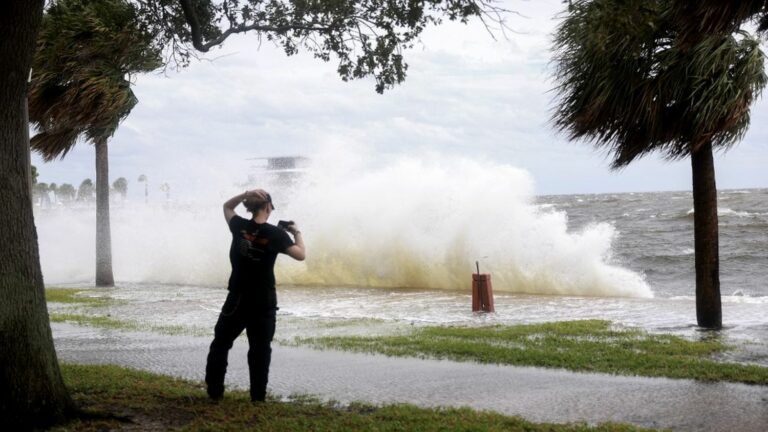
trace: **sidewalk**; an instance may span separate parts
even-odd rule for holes
[[[687,431],[712,431],[765,432],[768,428],[768,387],[728,383],[704,383],[688,380],[612,376],[603,374],[587,374],[537,368],[484,365],[446,361],[408,359],[280,346],[274,345],[269,390],[276,395],[309,394],[342,402],[361,401],[375,403],[409,403],[424,406],[463,406],[520,416],[536,422],[566,422],[583,421],[594,423],[609,421],[631,423],[642,426]],[[88,364],[117,364],[202,382],[209,340],[205,338],[119,331],[53,323],[54,340],[60,361]],[[246,356],[247,342],[244,334],[237,340],[231,353],[227,382],[228,387],[248,388],[248,377]]]

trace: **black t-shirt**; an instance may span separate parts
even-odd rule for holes
[[[278,253],[283,253],[294,243],[285,231],[269,223],[258,224],[253,221],[236,215],[229,221],[229,227],[232,234],[232,241],[230,251],[230,259],[232,271],[229,281],[228,290],[244,293],[256,303],[269,308],[276,308],[276,302],[274,266]]]

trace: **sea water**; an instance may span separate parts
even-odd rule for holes
[[[512,323],[588,318],[602,318],[656,330],[691,333],[695,323],[693,228],[691,192],[673,192],[547,196],[536,196],[534,179],[523,169],[493,162],[445,156],[395,157],[382,162],[358,153],[336,151],[312,156],[312,166],[288,181],[267,171],[250,176],[247,187],[262,186],[274,194],[277,209],[271,219],[294,219],[304,234],[308,252],[304,263],[281,257],[276,267],[283,331],[338,327],[338,322],[369,322],[368,332],[402,325]],[[212,188],[217,193],[194,194],[195,199],[168,201],[114,203],[111,214],[114,270],[118,288],[110,294],[132,305],[115,310],[119,316],[151,323],[209,327],[215,322],[229,274],[228,252],[230,239],[220,204],[243,189],[233,178]],[[752,344],[768,341],[768,204],[768,190],[727,190],[719,192],[721,286],[725,324],[728,334]],[[93,283],[95,216],[92,206],[38,208],[36,218],[45,284],[87,286]],[[481,315],[470,313],[470,276],[479,266],[482,273],[490,273],[496,295],[496,314]],[[756,355],[756,362],[766,361],[764,353]]]
[[[567,212],[571,226],[575,229],[594,223],[606,222],[614,226],[619,233],[619,238],[613,244],[614,262],[641,274],[653,290],[656,296],[670,298],[689,298],[695,291],[694,262],[693,211],[691,191],[671,192],[550,196],[536,198],[542,205]],[[718,205],[721,291],[726,301],[763,302],[768,296],[768,189],[722,190],[718,192]]]

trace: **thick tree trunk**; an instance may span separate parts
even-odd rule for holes
[[[72,404],[64,386],[54,348],[47,310],[32,206],[30,184],[30,155],[26,103],[27,81],[43,11],[44,0],[5,0],[0,3],[0,111],[0,234],[0,416],[4,430],[26,429],[34,425],[45,425],[62,418]]]
[[[96,213],[96,286],[103,287],[110,287],[114,286],[114,282],[112,266],[109,197],[108,154],[108,146],[106,140],[101,140],[96,143],[96,200],[97,204]]]
[[[708,143],[692,154],[692,167],[694,214],[695,259],[696,281],[696,308],[698,325],[705,328],[722,328],[722,317],[719,275],[719,252],[717,202],[717,194],[712,146]]]

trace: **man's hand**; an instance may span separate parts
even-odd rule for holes
[[[252,198],[256,198],[263,201],[267,201],[267,192],[262,189],[254,189],[252,190],[247,191],[243,194],[245,195],[244,199]]]
[[[268,193],[262,189],[253,189],[235,196],[226,201],[223,206],[224,216],[227,223],[236,215],[235,208],[245,200],[252,198],[263,201],[267,201]]]
[[[295,244],[291,246],[287,249],[285,253],[295,259],[299,261],[303,261],[306,255],[306,251],[303,239],[301,232],[298,227],[295,223],[292,223],[286,227],[286,230],[291,233],[294,237]]]
[[[301,233],[300,232],[297,225],[294,223],[292,223],[286,227],[286,230],[295,236],[297,233]]]

